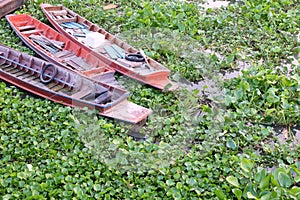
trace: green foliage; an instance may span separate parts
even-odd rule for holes
[[[249,165],[253,166],[253,163],[249,160],[242,158],[240,162],[241,168],[239,172],[239,178],[233,176],[229,176],[225,179],[232,185],[232,192],[238,200],[243,197],[246,199],[275,199],[279,198],[286,199],[299,199],[299,194],[300,188],[295,185],[291,188],[293,177],[298,175],[299,168],[295,165],[287,166],[278,168],[273,171],[266,171],[266,169],[259,167],[249,170],[249,168],[246,169],[241,166],[245,165]],[[239,183],[239,179],[242,184],[241,186]],[[237,189],[236,187],[243,189]]]
[[[252,70],[244,73],[243,77],[241,77],[230,82],[230,88],[235,88],[227,91],[225,99],[225,104],[234,109],[237,114],[244,118],[247,118],[253,121],[257,122],[270,123],[268,124],[274,123],[286,125],[290,125],[299,123],[300,117],[299,113],[300,103],[298,99],[300,92],[299,84],[300,78],[298,74],[294,74],[289,77],[285,75],[278,75],[275,71],[269,70]]]
[[[183,89],[170,93],[162,92],[123,77],[118,76],[119,81],[131,92],[129,99],[135,103],[154,110],[145,127],[139,128],[122,124],[97,116],[92,112],[80,112],[43,99],[27,97],[15,88],[0,84],[0,199],[299,199],[300,191],[299,144],[294,144],[292,140],[285,142],[278,141],[270,125],[282,125],[289,130],[299,123],[299,66],[285,66],[292,61],[288,58],[298,53],[299,41],[297,37],[300,30],[299,6],[297,0],[282,0],[278,1],[262,0],[245,1],[241,4],[232,4],[228,8],[203,10],[198,5],[199,1],[151,1],[147,0],[137,1],[128,0],[112,1],[91,0],[87,1],[71,0],[31,0],[15,13],[28,13],[47,23],[39,7],[40,3],[62,4],[111,32],[116,33],[138,48],[143,48],[148,55],[161,62],[172,70],[172,78],[179,80],[184,79],[195,83],[204,78],[213,78],[219,72],[235,69],[240,60],[251,64],[251,68],[237,78],[216,83],[219,87],[218,99],[206,95],[205,91]],[[21,51],[32,53],[12,31],[5,19],[0,20],[0,42]],[[127,135],[136,130],[149,138],[144,141],[137,141]],[[116,3],[120,7],[110,10],[103,10],[102,6],[110,3]]]

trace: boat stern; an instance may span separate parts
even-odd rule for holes
[[[147,119],[147,118],[152,112],[152,110],[148,109],[133,103],[126,100],[119,103],[119,104],[107,110],[103,113],[100,114],[102,115],[111,118],[126,122],[133,124],[136,124],[142,121]]]

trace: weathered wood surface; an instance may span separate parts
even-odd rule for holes
[[[25,0],[0,0],[0,18],[1,18],[17,9],[23,5],[24,1]]]

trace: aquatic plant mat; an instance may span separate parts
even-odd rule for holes
[[[117,7],[107,10],[102,7],[112,3],[97,0],[83,1],[76,0],[68,1],[47,0],[42,3],[62,4],[124,39],[137,48],[142,48],[147,55],[161,62],[172,71],[171,79],[180,83],[181,89],[174,92],[163,92],[117,75],[117,79],[131,92],[130,100],[154,111],[144,126],[131,126],[97,116],[94,112],[64,107],[46,100],[23,96],[18,89],[0,84],[1,129],[0,136],[0,193],[3,199],[23,199],[27,198],[50,199],[201,199],[300,199],[299,128],[299,105],[300,85],[299,68],[295,60],[299,59],[299,6],[297,0],[273,1],[262,0],[240,1],[218,9],[201,7],[198,1],[153,1],[143,0],[138,2],[125,0],[115,1]],[[26,52],[33,53],[24,46],[10,28],[6,21],[1,19],[0,42]],[[28,1],[19,13],[33,13],[35,17],[47,22],[38,5],[39,1]],[[234,76],[225,76],[234,72]]]

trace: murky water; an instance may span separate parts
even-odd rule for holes
[[[240,61],[239,60],[238,65],[235,69],[232,69],[227,71],[223,71],[215,74],[216,80],[208,79],[209,78],[204,78],[204,80],[197,83],[192,83],[190,89],[197,89],[200,91],[202,91],[205,87],[205,90],[210,90],[216,87],[217,86],[222,86],[222,82],[228,79],[236,78],[242,74],[242,70],[247,70],[250,66],[250,64]],[[215,82],[217,81],[218,83]]]
[[[241,61],[237,61],[236,65],[235,65],[234,69],[222,70],[216,72],[208,77],[204,77],[204,79],[203,80],[198,82],[199,83],[194,83],[186,81],[180,85],[183,87],[185,87],[190,90],[194,90],[196,89],[200,91],[200,95],[204,94],[210,97],[222,96],[223,84],[225,80],[236,78],[241,75],[243,70],[247,70],[251,66],[250,63],[245,62]],[[217,52],[208,49],[206,50],[202,50],[207,54],[215,54],[221,61],[225,58]]]
[[[286,143],[290,141],[291,141],[290,145],[295,146],[299,144],[300,144],[300,125],[298,125],[290,128],[290,130],[289,130],[285,127],[281,126],[277,126],[273,127],[273,129],[275,133],[277,138],[278,138],[278,142],[281,144]]]

